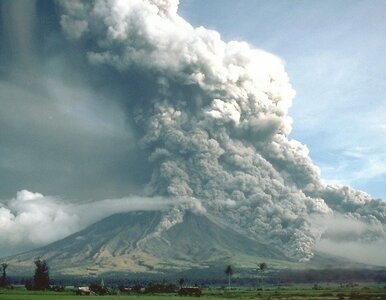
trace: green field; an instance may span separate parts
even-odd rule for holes
[[[277,299],[289,299],[293,300],[300,299],[326,299],[356,299],[364,300],[369,299],[386,300],[386,287],[372,287],[340,288],[328,287],[319,289],[305,288],[274,288],[266,289],[262,291],[244,288],[236,289],[204,289],[201,298],[204,299],[222,300],[229,299],[268,299],[272,300]],[[109,300],[114,299],[147,300],[174,299],[184,300],[194,298],[192,297],[181,297],[175,294],[161,295],[126,295],[104,296],[76,296],[73,291],[69,290],[62,292],[33,292],[22,289],[15,289],[13,290],[0,290],[0,300],[15,300],[20,299],[41,300],[52,300],[57,299],[61,300],[88,299],[92,300],[97,299]]]

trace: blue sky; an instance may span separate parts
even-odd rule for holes
[[[204,26],[218,31],[225,40],[244,40],[256,47],[272,52],[283,59],[292,84],[297,92],[290,114],[294,119],[291,137],[304,143],[309,147],[311,157],[321,169],[323,178],[329,182],[347,184],[370,193],[373,197],[386,199],[386,133],[386,1],[375,0],[369,1],[342,0],[338,1],[267,1],[245,0],[241,1],[223,0],[181,0],[179,12],[182,16],[195,26]]]

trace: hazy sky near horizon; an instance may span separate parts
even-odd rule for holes
[[[178,12],[194,26],[202,26],[218,31],[225,41],[234,40],[245,41],[256,47],[273,53],[284,59],[293,89],[297,91],[289,114],[293,119],[293,129],[291,137],[307,145],[310,150],[310,156],[321,169],[322,178],[328,182],[347,184],[364,191],[376,198],[386,199],[386,37],[386,2],[381,0],[367,1],[344,0],[310,1],[303,0],[295,1],[281,0],[275,1],[181,0]]]

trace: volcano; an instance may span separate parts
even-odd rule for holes
[[[33,261],[37,258],[46,259],[54,274],[87,276],[113,272],[118,273],[169,274],[196,269],[204,271],[213,268],[221,268],[227,264],[234,264],[241,268],[249,268],[254,267],[258,261],[267,261],[273,267],[299,267],[299,263],[288,257],[279,249],[273,245],[249,238],[247,234],[237,231],[211,215],[186,212],[183,221],[162,232],[157,232],[157,226],[162,219],[162,212],[146,211],[115,214],[63,239],[38,249],[7,258],[7,262],[20,272],[33,268]],[[343,260],[316,254],[313,262],[309,262],[308,266],[322,265],[326,266],[327,263],[342,264]]]
[[[68,274],[97,274],[110,272],[163,273],[198,268],[204,270],[229,263],[250,269],[263,260],[271,266],[317,261],[322,265],[335,260],[314,254],[319,249],[367,263],[386,264],[382,250],[386,245],[386,202],[347,186],[328,183],[322,178],[320,169],[312,160],[307,146],[293,138],[290,110],[295,94],[282,58],[241,41],[225,41],[217,31],[191,25],[178,14],[178,0],[94,1],[30,1],[28,6],[19,0],[1,2],[0,64],[4,70],[0,75],[4,113],[0,113],[3,184],[5,196],[10,190],[24,186],[32,189],[18,191],[15,198],[0,201],[0,255],[7,255],[43,246],[42,248],[7,258],[8,264],[33,269],[33,261],[38,257],[47,260],[53,272]]]
[[[51,267],[52,271],[64,274],[85,275],[94,273],[117,272],[156,273],[170,272],[195,268],[206,268],[232,262],[244,265],[263,257],[273,260],[279,260],[286,257],[280,250],[267,244],[251,239],[246,235],[231,228],[215,218],[208,215],[201,215],[190,212],[186,213],[182,222],[161,233],[156,232],[157,226],[161,220],[162,212],[140,211],[112,215],[68,237],[41,248],[11,257],[8,263],[23,269],[33,266],[34,259],[39,258],[46,259]]]

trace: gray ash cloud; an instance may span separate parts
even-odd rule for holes
[[[315,230],[310,215],[316,214],[327,215],[336,212],[348,214],[354,218],[379,223],[383,231],[385,203],[372,200],[365,193],[353,191],[349,188],[328,186],[321,180],[319,169],[312,163],[306,146],[288,138],[291,128],[291,119],[287,113],[295,93],[290,84],[282,62],[279,58],[241,42],[224,42],[218,33],[201,27],[195,28],[177,15],[178,1],[99,1],[91,3],[75,1],[59,1],[62,7],[61,24],[68,37],[74,40],[90,40],[94,43],[86,49],[85,54],[92,65],[110,65],[123,75],[139,70],[138,75],[147,91],[142,98],[127,98],[127,110],[140,132],[138,142],[149,155],[149,159],[153,168],[151,180],[147,185],[147,194],[177,197],[193,197],[199,199],[209,212],[223,217],[231,224],[256,237],[263,237],[285,248],[289,256],[304,259],[311,258],[314,245],[325,229]],[[128,80],[128,89],[134,88]]]
[[[114,86],[100,100],[102,107],[114,106],[124,110],[131,141],[142,155],[130,151],[131,158],[146,156],[141,172],[149,179],[144,186],[144,196],[153,197],[195,199],[178,203],[165,213],[157,231],[166,230],[182,220],[186,210],[196,210],[220,217],[230,225],[256,239],[262,239],[280,247],[291,259],[306,260],[312,257],[317,241],[321,238],[333,238],[328,222],[336,213],[370,226],[366,234],[382,240],[385,236],[386,204],[379,200],[373,200],[366,194],[347,187],[326,185],[321,178],[319,169],[311,160],[306,146],[289,138],[292,119],[287,113],[295,94],[280,58],[242,42],[224,42],[217,32],[200,27],[194,28],[177,14],[178,0],[90,1],[55,1],[59,8],[59,21],[70,46],[78,50],[89,65],[87,71],[103,72],[104,84]],[[362,230],[357,239],[365,237]]]

